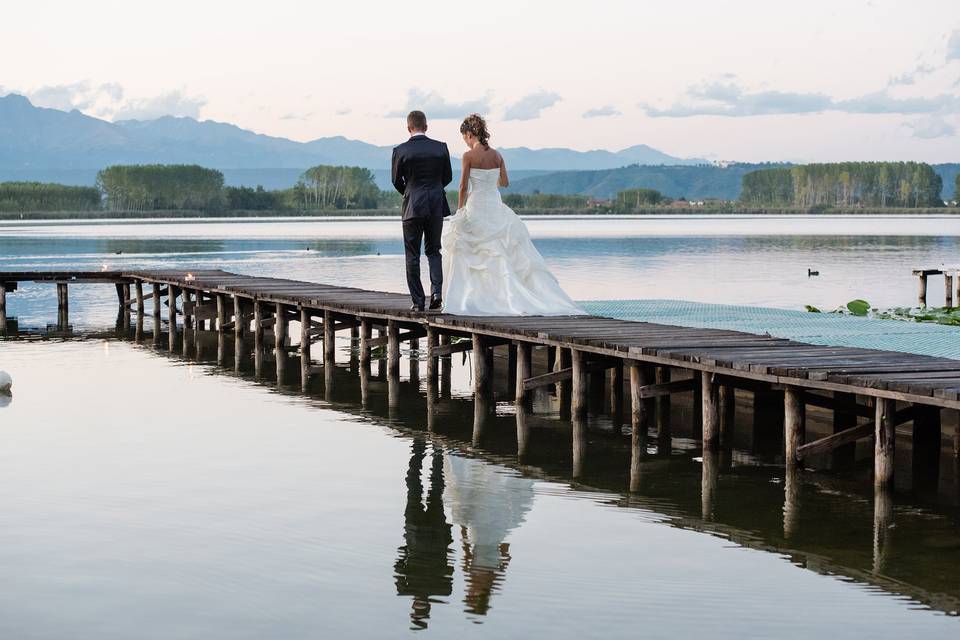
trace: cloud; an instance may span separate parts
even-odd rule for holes
[[[960,60],[960,29],[954,30],[949,39],[947,45],[946,58],[948,61],[953,60]]]
[[[292,121],[290,120],[304,121],[308,119],[313,116],[313,113],[295,113],[291,112],[281,116],[281,120]]]
[[[920,78],[936,72],[939,68],[931,65],[923,64],[919,64],[911,71],[906,72],[898,76],[890,78],[887,86],[908,85],[912,85]]]
[[[955,136],[956,132],[955,127],[939,116],[928,116],[907,124],[913,131],[913,137],[924,139],[930,139]]]
[[[472,113],[483,113],[489,111],[489,95],[484,97],[457,103],[449,102],[437,93],[433,91],[424,91],[417,88],[411,88],[408,92],[406,108],[389,112],[385,117],[404,117],[413,109],[424,111],[428,119],[456,119],[463,118]]]
[[[350,108],[341,108],[336,110],[336,112],[335,112],[337,116],[344,116],[348,115],[352,113],[352,109]]]
[[[511,105],[507,107],[504,117],[505,120],[530,120],[538,118],[543,110],[551,107],[562,100],[561,96],[555,93],[541,90],[535,93],[527,95]]]
[[[34,105],[67,111],[76,109],[94,116],[113,120],[128,119],[151,119],[166,115],[198,117],[200,109],[207,103],[203,98],[186,96],[182,90],[174,90],[154,96],[142,97],[129,97],[120,83],[105,83],[95,84],[86,80],[73,83],[56,85],[45,85],[33,90],[19,92],[28,97]]]
[[[606,105],[604,106],[590,109],[583,113],[583,118],[590,118],[614,116],[622,115],[621,112],[611,105]]]
[[[126,101],[115,110],[113,116],[113,120],[147,120],[165,116],[182,116],[194,118],[198,118],[200,110],[207,103],[204,98],[186,96],[181,90],[173,90],[156,96]]]
[[[676,118],[709,115],[735,117],[787,114],[809,114],[830,111],[863,114],[923,114],[960,112],[960,96],[948,94],[917,98],[896,98],[884,90],[849,99],[840,100],[821,93],[787,92],[774,90],[756,91],[747,91],[733,78],[726,76],[723,80],[704,83],[688,88],[686,94],[691,100],[676,103],[666,108],[659,108],[644,102],[638,105],[649,117],[669,117]]]

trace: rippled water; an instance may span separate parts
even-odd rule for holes
[[[671,446],[653,441],[631,492],[629,440],[615,416],[592,404],[586,455],[574,476],[570,423],[560,418],[553,394],[538,393],[532,411],[517,416],[501,374],[493,414],[477,413],[470,392],[469,367],[455,357],[434,401],[407,357],[399,381],[359,370],[347,340],[341,340],[336,370],[319,372],[302,385],[298,358],[252,357],[251,347],[210,332],[155,338],[149,317],[141,333],[116,324],[116,299],[111,286],[71,288],[71,321],[99,338],[0,341],[0,368],[14,373],[14,396],[0,405],[0,562],[8,579],[0,582],[0,633],[11,638],[212,638],[401,637],[412,633],[444,637],[810,637],[955,638],[960,597],[960,528],[956,459],[945,446],[934,486],[917,481],[902,437],[897,456],[897,494],[874,499],[865,462],[831,471],[825,463],[798,477],[784,478],[777,431],[752,415],[749,401],[738,407],[735,449],[703,459],[684,402],[674,405]],[[398,290],[399,247],[387,222],[356,226],[273,222],[229,226],[201,224],[0,228],[0,269],[94,267],[98,264],[209,266]],[[790,235],[741,238],[692,236],[687,219],[669,235],[645,237],[634,222],[618,221],[622,237],[589,237],[581,224],[533,223],[537,241],[565,284],[580,298],[641,297],[650,271],[666,274],[675,260],[671,297],[690,297],[711,273],[694,263],[749,264],[757,298],[731,284],[730,294],[755,305],[768,295],[783,307],[793,303],[757,269],[790,245],[795,265],[812,256],[843,255],[855,266],[852,247],[864,242],[901,269],[915,260],[949,259],[954,237],[887,238],[826,239],[827,253]],[[9,297],[10,311],[24,327],[41,327],[57,317],[48,286],[27,286]],[[824,429],[826,417],[811,408],[811,430]],[[526,452],[518,454],[518,429],[525,434]],[[596,270],[611,267],[602,289]]]

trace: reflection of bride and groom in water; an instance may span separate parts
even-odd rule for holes
[[[404,541],[395,564],[395,577],[398,596],[412,596],[411,620],[415,628],[426,628],[432,604],[452,595],[455,573],[453,545],[455,526],[459,528],[459,538],[462,551],[461,567],[464,583],[464,611],[482,616],[489,610],[492,594],[502,580],[510,560],[508,534],[521,523],[532,505],[534,480],[515,475],[478,460],[446,452],[435,444],[428,444],[424,437],[416,436],[413,441],[411,458],[406,478],[407,500],[405,511]],[[424,471],[428,474],[426,492],[424,496]],[[445,506],[449,507],[452,522],[448,522]]]

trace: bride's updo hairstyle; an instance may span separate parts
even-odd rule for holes
[[[475,113],[465,118],[460,128],[460,134],[470,133],[477,138],[482,145],[489,148],[489,142],[490,134],[487,128],[487,124],[483,117]]]

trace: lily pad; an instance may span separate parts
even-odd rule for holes
[[[870,306],[868,302],[860,299],[856,299],[847,303],[847,308],[853,315],[860,316],[866,316],[870,310]]]

